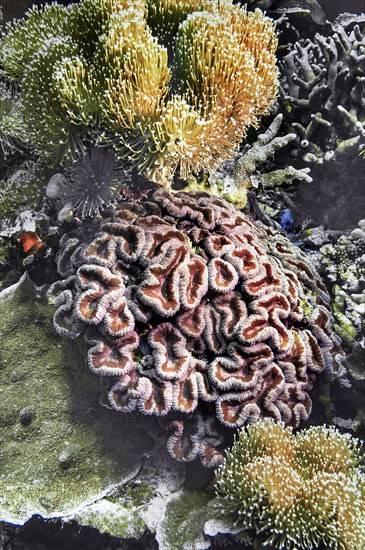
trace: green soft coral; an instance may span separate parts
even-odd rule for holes
[[[322,547],[340,550],[360,550],[365,547],[365,478],[362,465],[361,443],[347,434],[342,434],[333,427],[313,427],[293,435],[291,428],[285,428],[283,424],[265,420],[240,431],[231,450],[227,452],[224,463],[218,468],[217,477],[218,503],[222,511],[240,527],[253,530],[258,533],[264,546],[271,545],[273,549],[306,550]]]
[[[25,120],[30,137],[37,153],[51,165],[69,164],[80,156],[90,143],[107,141],[115,146],[118,155],[139,171],[158,183],[169,187],[176,171],[184,178],[203,169],[211,170],[237,148],[248,127],[257,125],[258,117],[267,110],[275,96],[277,88],[277,69],[275,65],[276,38],[274,24],[258,10],[251,13],[227,0],[184,2],[174,0],[137,0],[83,0],[65,7],[55,4],[30,10],[24,19],[7,25],[0,44],[0,55],[3,77],[20,85]]]
[[[69,10],[66,8],[57,4],[53,4],[48,6],[34,6],[27,13],[26,18],[7,23],[5,29],[0,45],[0,57],[2,61],[2,74],[11,81],[20,83],[24,76],[27,66],[31,61],[41,45],[46,45],[48,40],[55,37],[56,33],[60,36],[66,36]]]
[[[26,148],[27,136],[26,126],[24,121],[22,105],[18,97],[11,90],[6,87],[5,83],[0,82],[0,164],[5,162],[6,158],[12,155],[16,152],[22,151]]]

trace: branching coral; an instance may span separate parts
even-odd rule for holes
[[[247,201],[247,191],[251,188],[265,189],[292,183],[294,180],[310,183],[312,179],[309,174],[309,168],[298,170],[292,166],[288,166],[282,169],[271,170],[264,165],[274,157],[275,153],[285,147],[296,138],[296,134],[292,133],[285,136],[278,136],[283,118],[280,113],[275,118],[266,131],[258,136],[256,141],[251,145],[246,145],[242,152],[238,153],[235,158],[225,162],[222,167],[213,172],[207,181],[198,181],[191,176],[188,185],[183,191],[196,190],[206,190],[224,198],[239,207],[244,207]]]
[[[0,54],[4,76],[21,84],[26,123],[38,153],[54,164],[63,163],[76,158],[84,151],[85,143],[100,136],[113,143],[119,155],[140,171],[159,183],[168,186],[176,170],[183,178],[202,169],[210,170],[229,157],[238,146],[248,127],[257,125],[258,117],[266,111],[276,94],[277,74],[275,63],[276,36],[273,23],[258,10],[250,14],[230,1],[172,2],[160,0],[134,3],[129,0],[83,0],[80,4],[63,7],[55,5],[30,10],[26,19],[9,25],[0,45]],[[175,33],[174,40],[169,40],[169,52],[153,34],[166,41],[166,28]]]
[[[207,439],[206,445],[194,444],[191,452],[187,450],[192,436],[187,415],[200,410],[206,418],[216,417],[223,426],[235,428],[255,419],[268,416],[295,426],[310,415],[311,401],[309,396],[316,374],[331,366],[335,350],[327,292],[306,257],[281,234],[260,224],[255,225],[250,219],[224,201],[203,193],[171,195],[160,189],[145,203],[120,203],[115,218],[101,225],[99,233],[85,237],[82,228],[62,241],[58,261],[58,271],[63,279],[52,289],[59,292],[56,300],[55,329],[63,336],[76,337],[83,333],[89,346],[88,363],[91,369],[109,380],[109,399],[115,409],[125,412],[137,410],[147,415],[168,416],[175,421],[168,448],[177,458],[192,459],[204,450],[212,456],[212,466],[220,459],[212,451],[212,444],[221,440],[217,435]],[[196,418],[193,434],[206,434],[205,424]],[[302,306],[303,300],[307,305],[305,315]]]
[[[347,434],[343,435],[332,427],[312,427],[293,436],[290,428],[265,420],[240,431],[232,448],[227,454],[224,462],[218,470],[217,483],[220,505],[223,511],[233,515],[238,525],[245,529],[254,529],[260,536],[263,544],[269,544],[278,549],[292,550],[319,548],[323,544],[327,548],[353,550],[361,550],[365,545],[365,476],[359,464],[361,460],[361,443]]]
[[[365,49],[364,24],[346,27],[346,19],[343,27],[339,21],[333,28],[331,34],[327,37],[317,34],[312,42],[308,40],[300,40],[289,47],[289,53],[284,56],[281,66],[280,108],[284,111],[287,127],[297,132],[298,136],[293,154],[301,156],[306,162],[319,163],[326,159],[364,142],[365,134],[365,126],[363,102],[365,79]]]

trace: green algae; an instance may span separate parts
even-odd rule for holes
[[[110,492],[112,488],[133,478],[139,471],[142,458],[152,444],[147,432],[150,419],[143,419],[146,429],[138,427],[135,417],[118,414],[100,405],[101,388],[98,378],[91,374],[85,364],[85,354],[82,345],[61,340],[54,333],[52,323],[53,308],[42,293],[38,292],[24,275],[19,284],[3,292],[0,299],[1,333],[2,343],[0,359],[0,388],[2,396],[0,423],[1,429],[0,474],[0,516],[12,521],[21,522],[34,513],[50,516],[67,514],[88,502],[92,502]]]
[[[152,418],[141,415],[121,415],[103,405],[106,401],[98,377],[91,373],[86,365],[84,344],[80,341],[70,342],[58,338],[54,332],[52,322],[53,309],[41,289],[36,289],[27,277],[23,276],[19,284],[7,289],[0,294],[0,315],[3,347],[0,356],[0,390],[3,397],[0,417],[1,435],[0,468],[0,516],[7,521],[22,523],[36,513],[46,517],[62,517],[64,521],[72,520],[122,538],[139,538],[147,529],[156,533],[156,539],[161,550],[209,548],[209,541],[203,530],[205,522],[217,516],[212,505],[214,496],[203,491],[182,489],[186,474],[184,465],[171,459],[165,449],[165,433]]]
[[[122,503],[126,506],[133,507],[140,507],[148,503],[155,495],[155,491],[151,485],[145,482],[142,482],[137,484],[138,483],[129,484],[119,488],[110,496],[105,499],[113,503]]]
[[[145,482],[137,483],[133,482],[116,489],[112,495],[108,496],[96,503],[86,507],[82,512],[73,518],[81,524],[95,527],[101,532],[106,532],[111,535],[124,538],[127,537],[139,537],[148,527],[142,516],[156,493],[152,486]]]
[[[201,548],[206,548],[210,545],[204,537],[202,528],[204,524],[210,517],[211,510],[209,504],[212,500],[212,495],[204,492],[192,491],[184,491],[179,495],[167,504],[165,515],[161,526],[160,541],[162,541],[162,547],[171,550],[185,550]]]
[[[121,504],[111,503],[108,498],[103,500],[94,505],[89,506],[80,514],[75,516],[74,519],[83,525],[95,527],[101,532],[105,532],[112,536],[123,538],[138,537],[148,528],[138,512],[130,507]]]

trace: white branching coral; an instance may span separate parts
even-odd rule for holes
[[[293,144],[292,156],[300,156],[305,162],[319,164],[349,150],[363,147],[365,136],[364,110],[363,101],[365,86],[365,28],[360,16],[357,24],[353,25],[357,18],[340,17],[333,24],[327,36],[316,34],[312,40],[302,39],[289,45],[281,63],[280,108],[284,114],[286,130],[297,132],[297,138]]]

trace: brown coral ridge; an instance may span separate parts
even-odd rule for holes
[[[213,423],[235,429],[265,416],[295,427],[308,418],[311,411],[310,391],[317,374],[331,368],[336,347],[327,292],[310,262],[301,251],[279,232],[252,220],[223,200],[201,193],[178,193],[172,196],[162,189],[154,193],[151,200],[140,204],[120,203],[113,219],[102,225],[99,232],[86,242],[74,235],[64,240],[58,258],[59,273],[67,278],[55,284],[52,292],[60,292],[56,299],[55,327],[59,334],[73,338],[83,333],[89,347],[88,363],[91,370],[109,379],[109,401],[115,409],[124,412],[138,411],[148,415],[166,416],[172,420],[168,451],[179,460],[192,460],[199,456],[205,465],[217,466],[223,456],[218,449],[222,439]]]

